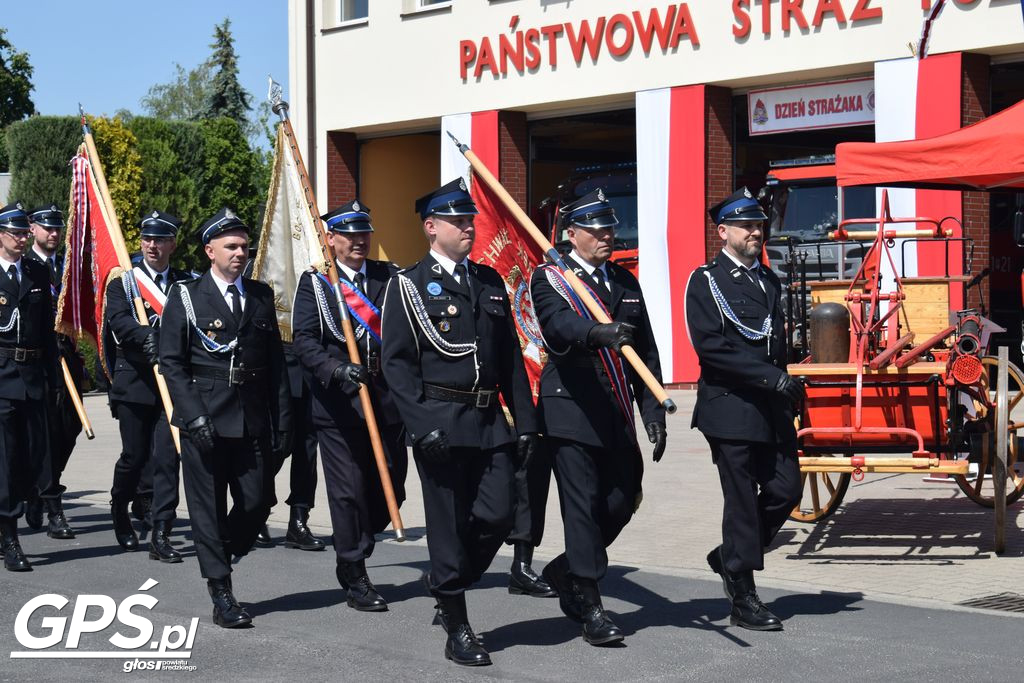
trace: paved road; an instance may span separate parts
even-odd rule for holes
[[[85,398],[98,436],[93,442],[81,439],[67,471],[68,514],[80,534],[76,541],[53,541],[38,533],[23,533],[23,544],[37,570],[23,576],[0,571],[0,642],[9,651],[17,647],[12,631],[16,613],[29,598],[51,591],[65,595],[106,594],[118,600],[137,591],[149,577],[161,582],[149,591],[160,600],[153,619],[159,628],[201,617],[191,662],[202,676],[241,673],[258,680],[277,680],[300,672],[312,679],[499,678],[581,680],[660,679],[790,679],[798,675],[874,679],[911,676],[936,678],[1018,676],[1019,616],[957,607],[962,600],[1006,592],[1024,593],[1024,515],[1019,504],[1009,511],[1008,553],[999,558],[991,552],[992,514],[962,497],[955,486],[925,482],[917,475],[870,477],[852,486],[842,509],[826,522],[817,525],[787,524],[758,579],[762,594],[788,623],[784,634],[759,634],[728,627],[727,606],[703,562],[704,553],[718,541],[721,503],[716,474],[701,436],[687,429],[693,393],[672,392],[681,410],[669,420],[669,448],[662,463],[646,465],[644,504],[610,551],[612,567],[604,586],[608,605],[630,634],[625,648],[597,650],[583,643],[553,601],[512,597],[503,588],[509,555],[498,556],[482,587],[469,597],[472,620],[494,655],[496,666],[482,672],[457,669],[442,660],[442,633],[429,625],[432,604],[416,582],[427,561],[419,486],[413,467],[402,512],[411,540],[403,545],[385,539],[370,562],[372,575],[394,608],[385,615],[360,615],[344,606],[334,577],[332,553],[307,553],[279,548],[256,551],[240,563],[235,578],[236,592],[258,617],[255,629],[232,633],[211,626],[209,602],[191,550],[184,504],[175,540],[189,556],[184,564],[167,566],[148,560],[144,553],[124,554],[115,546],[106,505],[113,463],[119,450],[116,427],[100,395]],[[123,661],[34,661],[17,659],[0,666],[0,680],[24,680],[65,673],[76,678],[99,679],[119,671]],[[539,564],[563,548],[555,492],[551,492],[548,532],[538,552]],[[322,536],[331,533],[322,480],[310,522]],[[108,649],[111,630],[83,636],[81,649]],[[272,530],[281,537],[288,516],[283,503],[272,513]],[[287,466],[278,477],[279,499],[287,497]]]
[[[1019,664],[1011,654],[1019,647],[1021,620],[978,612],[923,609],[867,600],[858,592],[817,591],[799,594],[767,588],[762,594],[786,621],[785,633],[756,633],[728,626],[727,606],[717,582],[676,576],[620,565],[613,567],[605,582],[606,602],[629,635],[623,648],[594,648],[582,642],[577,627],[561,616],[555,600],[518,597],[506,593],[503,562],[468,596],[472,621],[492,653],[496,665],[486,670],[463,670],[442,660],[443,632],[430,624],[432,600],[425,595],[417,578],[428,560],[423,546],[384,541],[369,564],[379,587],[392,604],[390,613],[362,615],[345,607],[333,576],[333,559],[329,552],[309,553],[281,548],[254,551],[235,567],[235,590],[256,618],[254,628],[235,631],[220,630],[209,622],[209,603],[193,559],[181,565],[164,565],[148,560],[144,553],[123,554],[114,544],[104,509],[85,505],[73,509],[78,526],[84,533],[74,542],[51,541],[40,534],[27,535],[37,569],[33,573],[0,576],[0,630],[7,651],[18,647],[11,636],[16,612],[29,598],[51,591],[71,597],[84,593],[109,595],[118,601],[135,592],[150,577],[160,582],[148,591],[161,600],[152,613],[157,630],[201,617],[190,661],[200,676],[276,680],[301,676],[308,680],[514,679],[521,680],[790,680],[812,676],[821,679],[950,679],[967,676],[980,681],[1019,677]],[[8,660],[0,670],[2,680],[68,679],[99,680],[120,672],[126,657],[113,660]],[[80,650],[110,650],[111,629],[82,637]],[[37,615],[31,630],[41,636]],[[164,672],[164,679],[185,674]]]

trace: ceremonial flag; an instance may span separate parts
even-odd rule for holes
[[[475,219],[476,238],[470,259],[495,268],[504,279],[534,399],[538,396],[540,375],[547,358],[530,294],[529,283],[535,269],[542,260],[540,249],[534,242],[523,235],[517,221],[485,183],[479,181],[471,183],[471,194],[479,212]]]
[[[275,306],[282,337],[286,342],[292,339],[291,321],[293,298],[299,277],[311,264],[322,270],[325,256],[322,251],[317,236],[320,227],[314,223],[313,215],[319,215],[317,208],[308,206],[308,201],[303,191],[295,152],[288,143],[283,128],[279,126],[272,176],[258,249],[253,270],[253,277],[270,285],[274,290]]]
[[[70,194],[68,227],[65,237],[65,260],[56,318],[56,331],[70,336],[85,335],[91,338],[99,349],[99,357],[104,358],[102,335],[100,329],[104,316],[105,300],[104,293],[109,280],[122,274],[110,230],[112,223],[108,217],[83,143],[70,163],[73,175]]]

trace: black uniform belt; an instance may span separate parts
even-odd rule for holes
[[[228,382],[232,385],[242,385],[251,381],[261,380],[265,378],[267,374],[267,368],[263,367],[257,368],[233,368],[229,369],[225,368],[217,368],[205,366],[192,366],[191,370],[194,377],[200,377],[224,380]]]
[[[35,349],[16,347],[0,347],[0,358],[8,358],[12,359],[16,362],[26,362],[31,360],[35,360],[41,357],[43,352],[41,349]]]
[[[424,393],[426,397],[438,400],[468,404],[480,408],[486,408],[497,403],[498,390],[465,391],[428,384],[424,384]]]

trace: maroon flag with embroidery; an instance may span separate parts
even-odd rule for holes
[[[496,269],[505,281],[534,400],[538,397],[540,375],[547,358],[529,290],[530,278],[543,257],[540,248],[524,234],[517,221],[485,183],[476,179],[471,185],[471,194],[479,212],[474,221],[476,237],[470,259]]]

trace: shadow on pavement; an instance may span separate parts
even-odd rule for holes
[[[784,549],[788,559],[802,559],[825,563],[891,563],[924,562],[931,564],[957,564],[971,560],[989,559],[994,543],[994,514],[992,509],[982,507],[963,497],[958,496],[947,499],[858,499],[845,504],[832,516],[816,524],[798,527],[810,529],[808,535],[800,541],[798,532],[793,531],[788,543],[800,543],[795,552],[792,546]],[[1019,521],[1024,512],[1024,506],[1018,503],[1006,510],[1006,557],[1024,556],[1024,529],[1020,528]]]

